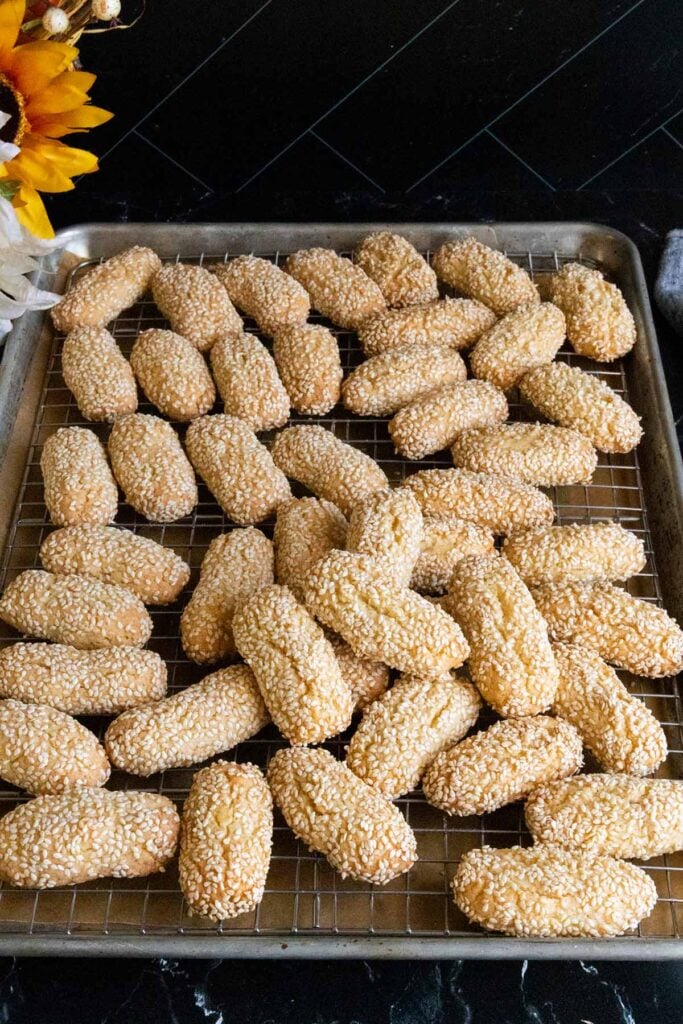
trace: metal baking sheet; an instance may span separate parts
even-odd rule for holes
[[[340,879],[323,858],[306,850],[277,815],[272,863],[262,904],[253,912],[216,925],[188,914],[177,884],[176,868],[144,879],[103,880],[80,886],[39,892],[0,887],[0,952],[19,954],[461,958],[673,958],[683,951],[683,853],[647,862],[660,894],[656,909],[635,934],[612,940],[521,940],[486,934],[469,924],[454,906],[447,887],[462,853],[485,842],[496,847],[527,842],[520,804],[481,818],[449,819],[426,804],[418,791],[398,801],[417,835],[420,860],[410,872],[382,888]],[[614,518],[643,538],[648,556],[646,570],[628,584],[634,594],[658,602],[683,621],[683,597],[678,569],[683,543],[683,475],[639,258],[629,239],[597,224],[401,224],[392,226],[427,254],[445,240],[472,235],[505,251],[539,281],[571,258],[599,268],[619,283],[636,318],[639,339],[635,351],[620,363],[598,366],[564,349],[559,358],[598,374],[642,414],[646,434],[636,454],[602,457],[590,485],[551,489],[559,523],[590,522]],[[0,574],[2,587],[23,569],[38,566],[38,546],[52,528],[44,506],[39,461],[43,442],[62,424],[84,424],[60,373],[61,338],[45,331],[43,313],[25,319],[9,341],[0,372],[0,443],[9,439],[24,377],[41,336],[46,362],[40,394],[23,394],[22,411],[35,401],[36,409]],[[153,246],[165,259],[210,262],[250,251],[278,260],[302,246],[325,245],[347,254],[364,234],[388,225],[124,225],[77,226],[58,236],[62,249],[78,257],[72,276],[91,263],[135,243]],[[197,569],[211,539],[232,526],[202,486],[195,513],[175,524],[152,525],[122,504],[117,522],[174,548]],[[321,422],[377,459],[395,484],[417,468],[450,465],[446,454],[408,465],[394,454],[384,420],[352,416],[339,406],[326,417],[292,417],[292,421]],[[671,750],[661,776],[683,777],[683,711],[675,679],[637,680],[623,675],[629,687],[643,698],[663,724]],[[153,611],[154,631],[150,644],[168,663],[171,692],[197,681],[206,671],[185,660],[178,638],[178,621],[182,603]],[[177,769],[143,780],[114,771],[110,785],[116,788],[144,788],[161,792],[182,804],[195,769]],[[149,297],[116,319],[111,329],[126,354],[141,328],[165,325]],[[282,742],[271,728],[227,755],[263,765]],[[335,329],[346,371],[362,357],[354,334]],[[63,267],[57,254],[46,261],[39,284],[48,288]],[[0,803],[3,814],[23,798],[18,791],[0,782]],[[513,418],[534,418],[514,395],[511,405]],[[21,442],[15,430],[10,451],[16,459]],[[344,737],[326,745],[341,756]],[[0,644],[17,639],[3,626]],[[107,426],[87,424],[105,440]],[[86,723],[101,734],[103,723],[94,718]]]

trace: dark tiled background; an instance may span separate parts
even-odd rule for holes
[[[100,75],[94,98],[117,116],[87,140],[101,157],[101,170],[48,204],[56,227],[84,220],[598,220],[627,232],[639,245],[651,284],[667,229],[683,225],[683,84],[680,61],[683,18],[682,0],[349,0],[334,4],[312,0],[148,1],[148,10],[134,30],[83,39],[83,64]],[[528,1021],[537,1024],[672,1024],[682,1019],[682,975],[676,966],[614,964],[281,964],[265,963],[20,961],[0,972],[0,1023],[167,1022],[222,1024],[261,1022],[391,1022],[395,1024]],[[683,344],[657,319],[675,414],[683,417]],[[135,12],[136,0],[124,0],[124,13]]]

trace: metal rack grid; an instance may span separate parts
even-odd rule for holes
[[[25,892],[0,885],[0,934],[83,936],[271,936],[285,939],[296,935],[413,937],[441,939],[458,936],[492,938],[468,923],[453,904],[448,887],[457,862],[466,850],[487,843],[496,847],[528,843],[520,804],[479,818],[451,819],[429,806],[417,791],[398,801],[417,837],[420,859],[410,872],[382,888],[340,879],[323,858],[308,851],[276,816],[272,863],[262,904],[252,912],[216,925],[187,914],[173,864],[166,873],[140,879],[103,880],[76,887]],[[29,454],[0,576],[2,588],[22,570],[39,566],[39,546],[52,528],[44,505],[39,461],[43,443],[61,425],[86,425],[106,441],[108,426],[84,422],[61,376],[61,338],[55,336]],[[648,559],[644,571],[628,583],[629,592],[651,601],[662,602],[637,453],[601,457],[591,484],[551,489],[559,523],[616,520],[643,538]],[[193,568],[191,588],[207,546],[218,533],[234,528],[202,484],[194,514],[174,524],[151,524],[122,503],[116,523],[174,548]],[[331,428],[337,436],[362,448],[381,464],[393,484],[413,470],[450,465],[447,453],[411,465],[395,455],[384,419],[352,417],[340,406],[324,417],[292,416],[292,422],[316,422]],[[624,944],[640,939],[675,939],[683,935],[683,854],[660,857],[645,865],[657,884],[659,900],[654,912]],[[621,673],[629,688],[646,702],[665,728],[671,753],[658,775],[677,778],[683,775],[683,711],[675,680],[638,680]],[[170,693],[197,681],[208,671],[187,661],[179,644],[179,614],[190,593],[188,588],[177,605],[151,610],[155,628],[149,645],[168,662]],[[181,805],[196,769],[175,769],[145,780],[114,771],[109,786],[118,789],[138,788],[161,792]],[[110,329],[127,355],[141,328],[167,326],[149,297],[120,316]],[[540,283],[577,253],[507,253]],[[264,765],[282,741],[271,727],[225,756]],[[558,358],[596,374],[628,400],[627,378],[622,362],[599,367],[565,349]],[[362,355],[355,334],[335,329],[345,372],[360,362]],[[24,798],[18,791],[0,782],[0,809],[3,813]],[[534,419],[534,413],[513,394],[510,401],[512,419]],[[230,252],[181,257],[199,264],[230,258]],[[101,736],[109,719],[84,719]],[[347,735],[325,745],[341,757]],[[16,639],[1,623],[0,645]],[[257,252],[280,263],[286,252]],[[72,271],[71,279],[96,260],[86,260]],[[157,412],[150,404],[142,401],[140,411]],[[272,522],[261,525],[270,536]]]

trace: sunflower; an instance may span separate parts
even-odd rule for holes
[[[95,75],[70,69],[78,55],[76,47],[55,41],[35,41],[16,45],[25,14],[26,0],[0,0],[0,111],[9,115],[0,127],[0,142],[14,147],[15,156],[0,166],[0,178],[19,185],[12,201],[21,222],[38,237],[52,237],[54,233],[39,192],[64,192],[74,188],[72,177],[97,170],[97,158],[88,151],[71,147],[59,141],[65,135],[87,130],[107,121],[113,116],[110,112],[90,105],[88,92],[96,79]]]

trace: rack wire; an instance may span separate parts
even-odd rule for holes
[[[217,935],[290,937],[297,935],[414,937],[444,938],[479,935],[484,943],[491,937],[468,923],[454,905],[448,887],[460,856],[473,847],[529,844],[519,803],[481,817],[450,819],[426,803],[418,790],[397,801],[417,837],[419,860],[409,872],[382,888],[340,879],[323,858],[305,849],[276,814],[273,853],[264,900],[254,911],[216,925],[189,915],[178,886],[175,866],[149,878],[100,880],[80,886],[37,891],[0,886],[0,934],[83,936]],[[84,421],[61,375],[62,338],[55,335],[28,457],[0,574],[2,588],[24,569],[39,567],[39,547],[52,528],[45,506],[39,462],[43,443],[61,425],[84,425],[106,440],[109,427]],[[550,489],[559,523],[616,520],[643,539],[647,557],[645,569],[626,586],[633,595],[661,604],[662,599],[637,451],[626,455],[602,455],[590,484]],[[175,549],[192,567],[192,582],[176,605],[151,609],[154,630],[149,646],[167,662],[170,693],[198,681],[207,671],[186,660],[179,639],[179,615],[197,578],[199,565],[212,538],[234,527],[202,484],[198,504],[191,516],[172,524],[152,524],[121,503],[116,523]],[[449,466],[446,452],[414,465],[395,455],[384,419],[355,417],[339,406],[325,417],[292,416],[292,422],[319,422],[376,459],[394,485],[418,469]],[[683,853],[649,860],[645,866],[657,885],[659,899],[653,914],[623,944],[643,938],[676,939],[683,934]],[[683,777],[683,711],[675,679],[643,680],[620,673],[630,690],[640,696],[664,726],[670,753],[658,776]],[[143,789],[162,793],[182,805],[196,768],[169,770],[145,780],[114,770],[109,786],[114,789]],[[127,355],[141,329],[168,326],[148,296],[118,318],[109,328]],[[596,263],[576,253],[508,252],[540,285],[566,261],[578,259],[593,267]],[[271,726],[224,756],[264,766],[283,741]],[[623,361],[598,367],[565,348],[557,357],[603,379],[629,401],[627,377]],[[345,373],[363,359],[355,334],[335,329]],[[6,812],[26,795],[0,781],[0,812]],[[203,264],[230,259],[230,252],[176,255],[175,260]],[[533,411],[513,393],[510,404],[512,419],[535,420]],[[325,745],[341,758],[348,734]],[[101,736],[109,719],[85,719],[85,723]],[[0,623],[0,646],[17,639]],[[86,260],[70,272],[73,281],[96,260]],[[257,252],[281,264],[286,252]],[[142,400],[139,411],[159,413]],[[258,333],[254,323],[246,320],[246,329]],[[272,521],[261,525],[272,536]]]

